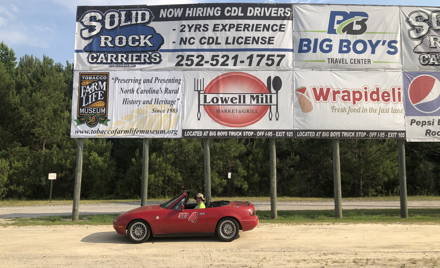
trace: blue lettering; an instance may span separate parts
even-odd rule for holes
[[[367,41],[360,39],[353,41],[353,52],[355,52],[357,54],[363,54],[367,51],[368,47]],[[360,43],[360,47],[359,45]]]
[[[373,40],[368,40],[368,44],[370,45],[371,49],[371,53],[373,56],[376,52],[377,47],[380,45],[381,40],[376,40],[378,41],[373,42]]]
[[[311,51],[311,39],[307,38],[301,38],[299,41],[298,53],[307,53]]]
[[[398,41],[396,40],[390,40],[387,45],[389,49],[386,53],[390,55],[394,55],[398,53],[398,47],[397,45]]]
[[[333,47],[332,44],[332,40],[328,38],[324,39],[320,42],[320,51],[323,53],[329,53],[331,52]]]
[[[351,47],[351,41],[348,39],[341,39],[339,43],[339,54],[346,54],[351,52],[351,50],[350,45]]]

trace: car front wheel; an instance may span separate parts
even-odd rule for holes
[[[141,220],[135,220],[129,224],[127,231],[127,235],[128,237],[132,242],[139,243],[147,241],[150,238],[151,234],[151,230],[148,224],[145,222]]]
[[[217,223],[216,233],[218,238],[222,241],[229,242],[237,238],[239,233],[239,226],[236,220],[231,218],[225,218],[221,220],[220,220],[218,224]]]

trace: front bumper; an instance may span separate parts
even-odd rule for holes
[[[118,234],[122,235],[126,235],[126,230],[125,225],[121,224],[120,224],[116,221],[113,222],[113,227]]]

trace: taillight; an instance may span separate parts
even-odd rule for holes
[[[254,208],[250,208],[248,211],[250,216],[255,216],[256,214],[256,209]]]

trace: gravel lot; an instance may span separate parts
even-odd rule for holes
[[[318,224],[308,225],[260,224],[256,229],[248,232],[242,232],[239,239],[229,243],[219,242],[214,238],[162,238],[141,244],[131,244],[123,237],[116,235],[111,226],[41,226],[19,227],[0,227],[0,267],[440,267],[440,225],[400,224]]]

